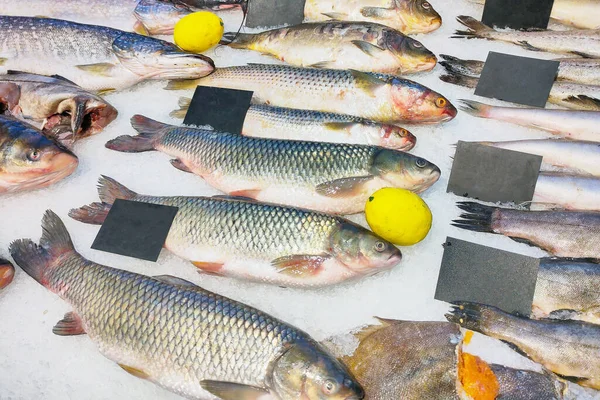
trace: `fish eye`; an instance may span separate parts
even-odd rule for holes
[[[378,252],[382,252],[387,249],[385,248],[387,247],[385,243],[380,241],[379,241],[375,243],[375,250]]]
[[[36,161],[40,159],[41,153],[39,150],[35,149],[31,149],[27,154],[27,158],[31,161]]]
[[[441,98],[436,99],[435,103],[437,107],[441,108],[445,106],[446,106],[447,102],[445,99],[440,97]]]
[[[427,163],[424,159],[420,158],[419,157],[416,161],[416,166],[419,168],[424,168],[427,164]]]
[[[403,128],[399,130],[400,137],[407,137],[409,133],[406,129]]]
[[[324,382],[324,383],[322,387],[323,394],[324,393],[328,395],[333,394],[337,392],[337,386],[336,382],[330,379],[329,379]]]
[[[413,40],[412,45],[415,48],[422,48],[423,46],[420,42],[414,41]]]
[[[432,8],[431,7],[430,3],[426,2],[423,2],[422,5],[423,8],[428,10],[428,9]]]

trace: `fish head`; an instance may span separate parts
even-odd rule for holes
[[[395,125],[386,124],[382,124],[380,130],[380,139],[381,137],[380,146],[402,151],[407,151],[413,148],[416,143],[416,137],[410,132],[407,129],[399,127]]]
[[[113,50],[123,66],[143,79],[195,79],[203,77],[213,72],[215,68],[214,62],[208,57],[183,51],[173,44],[165,41],[131,33],[123,33],[112,44]]]
[[[273,369],[272,383],[273,389],[281,400],[293,399],[316,400],[359,400],[364,398],[364,391],[360,385],[352,376],[345,366],[318,344],[308,339],[299,339],[290,345],[276,362]]]
[[[422,71],[429,71],[434,68],[437,63],[437,57],[420,42],[408,36],[402,35],[395,31],[386,29],[383,38],[385,47],[401,61],[404,66],[403,69],[409,70],[417,72]],[[403,73],[401,69],[398,73]]]
[[[401,18],[406,26],[406,33],[426,33],[431,32],[439,28],[442,23],[442,18],[439,14],[427,0],[395,0],[397,10],[399,10]]]
[[[334,257],[349,269],[356,273],[363,275],[373,274],[392,267],[396,265],[401,261],[402,255],[400,251],[394,245],[370,231],[362,227],[349,222],[343,222],[338,225],[331,234],[329,246]]]
[[[387,182],[394,187],[407,189],[417,193],[422,192],[438,181],[441,174],[440,169],[434,164],[423,158],[407,153],[386,149],[380,149],[376,154],[374,158],[371,170],[372,174],[379,177]]]
[[[13,280],[15,271],[13,265],[7,260],[0,258],[0,290],[1,290],[8,286]]]
[[[415,82],[395,77],[391,77],[388,82],[391,86],[391,104],[399,115],[403,115],[405,119],[411,120],[411,122],[428,123],[438,123],[450,121],[457,115],[458,111],[450,101],[440,94]]]
[[[176,23],[183,17],[195,11],[191,6],[182,2],[175,0],[166,1],[162,0],[140,0],[134,11],[134,15],[141,25],[142,30],[136,28],[136,31],[146,32],[151,35],[166,35],[171,34]]]
[[[73,141],[77,138],[87,137],[100,132],[117,117],[118,113],[114,107],[96,96],[83,94],[74,97],[65,99],[59,103],[57,108],[58,118],[49,118],[44,127],[44,131],[48,131],[52,130],[58,125],[69,125]]]
[[[78,159],[71,151],[49,139],[34,129],[25,129],[14,135],[4,142],[0,150],[0,177],[4,185],[8,185],[7,190],[14,191],[48,186],[64,178],[74,172],[78,164]]]

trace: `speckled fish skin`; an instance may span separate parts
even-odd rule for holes
[[[407,130],[396,125],[380,123],[345,114],[328,113],[319,111],[294,109],[264,105],[251,105],[246,115],[241,133],[246,136],[279,139],[369,145],[378,146],[403,151],[409,151],[415,146],[417,138]],[[188,110],[191,98],[181,98],[179,102],[180,109],[172,112],[170,116],[183,119]]]
[[[345,219],[310,211],[265,204],[244,200],[197,197],[162,197],[142,195],[133,192],[111,178],[100,177],[98,188],[102,204],[95,203],[70,212],[70,216],[80,221],[90,223],[103,223],[103,217],[97,219],[98,215],[107,213],[116,198],[177,207],[179,211],[172,224],[164,246],[182,258],[192,261],[202,271],[219,275],[289,287],[313,287],[324,286],[377,273],[395,266],[401,259],[401,253],[395,246],[369,231]]]
[[[458,207],[467,212],[460,215],[460,219],[454,221],[453,225],[464,229],[481,232],[501,234],[520,242],[522,241],[541,248],[553,256],[564,257],[600,259],[600,212],[588,211],[564,211],[560,210],[540,211],[532,211],[486,206],[482,204],[471,202],[459,202]]]
[[[66,228],[56,214],[47,211],[42,221],[43,233],[39,245],[25,239],[14,241],[10,248],[11,254],[19,266],[34,279],[69,303],[74,309],[54,327],[53,332],[60,335],[87,334],[103,355],[121,365],[125,369],[183,396],[194,399],[241,399],[270,391],[279,399],[362,399],[362,390],[343,366],[305,333],[256,309],[205,290],[189,282],[170,276],[153,278],[97,264],[84,258],[75,251]],[[330,380],[337,391],[329,395],[312,392],[316,380],[320,387]],[[295,370],[289,367],[291,361],[306,363]],[[293,386],[297,377],[303,378],[304,386]],[[226,392],[226,388],[237,389],[237,395]]]
[[[437,62],[437,58],[420,42],[388,27],[378,24],[363,22],[333,22],[309,23],[266,31],[261,33],[249,34],[226,33],[224,43],[233,48],[252,50],[271,55],[289,64],[302,67],[313,67],[337,69],[353,69],[361,71],[394,74],[407,74],[432,70]]]
[[[500,391],[496,400],[562,400],[566,389],[566,384],[561,382],[549,373],[542,373],[531,371],[515,369],[496,364],[489,365],[498,380]]]
[[[405,34],[427,33],[438,29],[442,23],[442,17],[433,9],[432,4],[424,0],[348,0],[344,1],[334,0],[307,0],[305,6],[305,18],[306,22],[315,21],[323,21],[331,19],[350,21],[365,21],[379,23],[396,29]]]
[[[540,264],[533,304],[533,312],[536,318],[567,318],[580,320],[600,325],[600,265],[589,260],[552,258],[542,258]]]
[[[372,146],[252,138],[241,135],[164,124],[136,114],[132,119],[132,125],[141,134],[137,136],[122,136],[107,142],[106,147],[117,151],[134,152],[158,150],[178,159],[175,164],[200,176],[217,189],[229,194],[245,196],[261,201],[298,207],[338,214],[349,214],[361,212],[368,197],[378,189],[391,186],[408,189],[418,193],[424,191],[439,179],[440,169],[426,160],[408,153]]]
[[[464,328],[476,331],[488,336],[505,341],[513,345],[534,361],[539,363],[551,371],[561,375],[570,377],[582,386],[600,389],[600,383],[600,325],[591,324],[577,321],[562,321],[532,320],[511,315],[493,307],[467,302],[458,302],[445,317],[451,322],[457,323]]]
[[[167,88],[172,90],[195,89],[197,85],[254,91],[253,103],[258,104],[265,104],[283,107],[347,114],[386,123],[412,122],[417,123],[438,123],[448,121],[454,118],[457,112],[454,106],[443,96],[415,82],[390,75],[365,73],[356,71],[304,68],[281,65],[263,64],[252,64],[243,66],[220,68],[212,74],[202,79],[170,82]]]
[[[567,175],[562,173],[549,172],[539,173],[530,209],[535,210],[554,208],[559,208],[571,210],[581,210],[600,211],[600,178],[596,177]]]
[[[202,77],[214,71],[214,64],[210,58],[197,54],[183,52],[174,44],[157,39],[101,26],[79,24],[62,20],[43,18],[0,16],[0,56],[3,68],[39,74],[50,75],[58,73],[85,89],[93,91],[122,89],[133,85],[145,79],[193,79]]]

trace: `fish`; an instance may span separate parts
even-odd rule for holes
[[[538,319],[546,318],[579,320],[600,325],[600,264],[591,260],[585,259],[551,258],[541,258],[539,267],[532,309],[532,316]]]
[[[14,267],[11,262],[3,258],[0,258],[0,291],[4,289],[12,282],[14,277],[15,271]]]
[[[459,202],[458,207],[467,212],[462,214],[458,220],[454,220],[452,225],[467,230],[505,235],[518,242],[538,247],[553,256],[561,257],[584,258],[600,259],[600,212],[588,211],[555,210],[531,211],[488,206],[473,202]]]
[[[600,15],[600,0],[554,0],[550,16],[553,20],[568,26],[571,26],[583,29],[600,29],[600,21],[597,16]],[[485,4],[485,0],[470,0],[480,4]]]
[[[233,48],[253,50],[270,55],[293,66],[335,69],[352,69],[360,71],[401,75],[432,70],[437,62],[437,57],[420,42],[384,25],[366,22],[345,22],[331,21],[327,22],[304,23],[299,25],[265,31],[260,33],[242,33],[230,32],[225,34],[221,43]]]
[[[214,71],[214,64],[211,59],[202,55],[184,52],[172,43],[134,33],[126,32],[106,27],[81,24],[63,20],[44,18],[0,16],[0,63],[6,69],[46,75],[51,75],[57,73],[87,90],[106,92],[127,88],[146,79],[188,79],[199,78]]]
[[[236,400],[265,398],[269,394],[278,399],[360,400],[365,392],[344,366],[305,332],[256,309],[206,290],[188,281],[170,275],[151,277],[94,263],[78,254],[62,220],[49,209],[42,219],[43,234],[38,245],[29,239],[18,239],[10,245],[10,252],[16,263],[33,279],[63,299],[74,309],[53,327],[53,334],[68,336],[87,334],[102,354],[129,373],[190,399],[211,399]]]
[[[179,0],[182,2],[189,5],[197,8],[206,9],[210,9],[216,11],[229,10],[235,8],[241,8],[245,13],[248,6],[248,0]]]
[[[26,2],[18,0],[3,0],[0,5],[0,15],[9,16],[20,16],[37,17],[41,14],[48,18],[57,18],[86,24],[99,25],[130,32],[135,32],[146,35],[165,35],[172,34],[176,22],[183,17],[197,10],[197,9],[179,0],[27,0]]]
[[[600,111],[600,86],[575,84],[568,82],[555,82],[551,89],[547,102],[567,109],[587,111]],[[439,77],[442,81],[469,88],[476,88],[478,84],[479,78],[456,74],[447,74]]]
[[[421,193],[435,183],[440,178],[440,169],[429,161],[411,154],[373,146],[253,138],[241,135],[196,128],[168,125],[140,115],[134,115],[131,120],[132,125],[140,134],[136,136],[121,135],[105,144],[108,149],[125,152],[161,151],[175,158],[171,163],[178,169],[201,176],[210,185],[230,195],[248,197],[259,201],[279,204],[336,214],[351,214],[361,212],[369,196],[377,190],[386,187],[398,187]]]
[[[515,369],[497,364],[490,364],[491,369],[498,381],[499,387],[499,393],[495,400],[558,400],[565,399],[565,395],[568,389],[568,385],[561,381],[551,374],[546,372],[538,372],[527,370]]]
[[[600,60],[592,58],[563,58],[552,60],[560,63],[556,80],[560,82],[568,82],[589,85],[600,85]],[[471,60],[462,60],[452,56],[442,54],[439,56],[445,60],[439,63],[449,72],[475,77],[480,77],[482,71],[485,64],[485,61]]]
[[[99,96],[83,89],[75,84],[59,76],[52,77],[11,71],[11,73],[4,75],[0,75],[0,104],[14,116],[31,124],[42,130],[46,136],[54,137],[62,144],[69,147],[78,139],[99,133],[117,117],[119,111]],[[57,134],[52,130],[59,125],[67,129]]]
[[[12,193],[21,191],[37,189],[49,186],[65,178],[73,173],[78,165],[78,158],[70,151],[64,147],[45,137],[41,131],[13,117],[0,114],[0,153],[2,157],[0,164],[0,194]]]
[[[260,203],[245,199],[222,197],[162,197],[137,194],[111,178],[102,176],[99,181],[98,189],[101,202],[71,210],[69,216],[83,223],[101,224],[117,199],[178,207],[179,211],[172,224],[164,245],[168,250],[193,263],[201,272],[288,287],[316,287],[329,285],[378,273],[397,265],[401,260],[402,254],[394,245],[366,229],[343,218],[311,211]]]
[[[578,110],[564,110],[537,108],[505,107],[493,106],[470,100],[461,99],[459,102],[459,109],[475,117],[493,119],[508,122],[527,127],[545,130],[562,138],[581,141],[600,142],[600,111]]]
[[[537,181],[530,208],[532,210],[554,209],[581,210],[600,211],[600,178],[596,177],[571,175],[553,172],[545,172],[539,174]]]
[[[469,30],[457,30],[452,38],[482,39],[502,41],[518,45],[525,49],[532,51],[541,51],[553,53],[573,55],[586,58],[600,58],[600,29],[587,29],[556,31],[547,30],[535,31],[495,30],[485,25],[471,16],[457,16],[457,21],[466,26]]]
[[[306,0],[304,12],[306,22],[315,22],[328,20],[359,21],[365,21],[383,24],[406,34],[428,33],[437,30],[442,24],[442,18],[435,10],[429,1],[421,0],[348,0],[344,1],[328,0]]]
[[[329,113],[317,111],[293,109],[263,105],[255,105],[251,104],[245,117],[241,134],[251,137],[322,142],[374,145],[401,151],[410,151],[416,144],[417,138],[405,128],[390,124],[384,124],[369,120],[344,114]],[[191,100],[190,98],[180,98],[179,104],[180,108],[170,113],[171,117],[183,119],[188,110]]]
[[[577,321],[533,320],[512,315],[493,307],[475,303],[465,302],[455,302],[450,312],[445,315],[448,321],[459,324],[460,326],[506,342],[519,352],[553,372],[583,386],[596,389],[600,389],[600,358],[596,356],[600,350],[600,326],[583,322]]]
[[[549,172],[556,171],[574,175],[584,175],[600,177],[600,165],[598,161],[600,158],[600,145],[596,142],[547,139],[539,139],[537,140],[524,140],[497,142],[477,142],[480,144],[509,150],[538,155],[543,157],[541,168],[541,172]]]
[[[303,109],[352,115],[380,122],[393,124],[406,122],[415,123],[438,123],[450,121],[456,116],[457,110],[446,98],[430,89],[415,82],[390,75],[366,73],[353,70],[340,70],[305,68],[282,65],[262,64],[252,64],[243,66],[219,68],[212,74],[202,79],[173,81],[167,85],[167,90],[178,90],[195,89],[198,85],[252,91],[254,95],[252,100],[253,104],[264,104],[282,107]]]

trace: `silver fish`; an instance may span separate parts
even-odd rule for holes
[[[133,126],[140,134],[136,136],[122,136],[107,142],[106,148],[124,152],[161,151],[177,159],[171,162],[176,168],[199,175],[217,189],[232,195],[249,197],[256,200],[305,208],[337,214],[349,214],[361,212],[369,196],[380,188],[392,186],[422,192],[435,183],[441,177],[439,168],[425,159],[406,153],[373,146],[252,138],[241,135],[164,124],[136,114],[131,121]]]
[[[460,215],[461,219],[455,220],[452,225],[472,231],[492,233],[505,235],[516,241],[539,247],[554,256],[563,257],[586,258],[600,259],[600,212],[586,211],[565,211],[561,210],[539,211],[530,211],[487,206],[482,204],[471,202],[459,202],[458,207],[467,212]]]
[[[600,211],[600,178],[596,177],[567,175],[560,173],[539,173],[530,209],[535,210],[554,208],[559,208],[571,210],[581,210]]]
[[[363,398],[364,392],[345,367],[307,334],[256,309],[205,290],[187,281],[171,276],[150,277],[97,264],[84,258],[76,252],[68,232],[59,217],[48,210],[42,220],[43,233],[39,245],[25,238],[11,243],[10,251],[17,264],[36,281],[68,302],[74,309],[53,327],[54,334],[65,336],[87,334],[103,355],[119,364],[125,371],[191,399],[208,400],[264,399],[269,394],[278,399],[337,400],[358,400]]]
[[[62,20],[42,18],[0,16],[0,63],[7,69],[47,75],[58,73],[87,90],[102,91],[121,89],[131,86],[145,79],[192,79],[204,76],[214,71],[214,64],[210,58],[197,54],[183,52],[172,43],[136,34],[99,26],[80,24]]]

